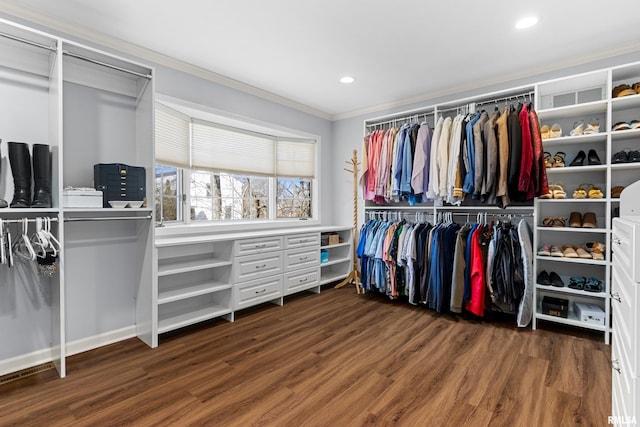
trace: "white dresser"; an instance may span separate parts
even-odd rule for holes
[[[640,305],[640,182],[628,186],[622,193],[620,204],[620,218],[613,219],[613,227],[611,243],[612,249],[612,284],[611,288],[612,322],[611,360],[612,370],[612,422],[617,425],[635,425],[639,415],[640,399],[640,317],[638,311]]]

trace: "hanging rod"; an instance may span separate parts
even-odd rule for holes
[[[121,67],[116,66],[108,63],[91,58],[82,55],[67,51],[63,51],[63,54],[74,58],[89,62],[109,68],[119,71],[134,75],[138,77],[147,78],[145,79],[150,79],[153,77],[150,75],[141,73]]]
[[[125,216],[103,217],[89,217],[67,218],[64,219],[65,222],[88,221],[99,221],[122,220],[143,220],[141,219],[148,220],[152,218],[151,214],[146,216]]]
[[[418,119],[423,116],[426,121],[427,116],[433,115],[436,113],[433,111],[430,112],[404,115],[392,119],[381,121],[373,121],[369,123],[366,123],[366,127],[369,128],[391,123],[404,122],[402,121],[412,120],[413,118]]]
[[[23,219],[0,219],[0,222],[4,223],[13,224],[20,224],[25,220]],[[27,218],[27,222],[30,223],[36,223],[37,219],[37,218]],[[52,218],[46,217],[52,222],[56,222],[59,220],[56,218]],[[38,218],[43,218],[44,217],[40,217]]]
[[[533,99],[534,95],[534,91],[528,91],[530,92],[525,92],[505,97],[483,101],[477,102],[476,105],[477,106],[500,103],[504,101],[516,100],[523,96],[523,98],[527,97],[531,100]]]
[[[0,32],[0,36],[3,37],[16,41],[23,43],[40,48],[54,52],[56,51],[56,48],[43,44],[26,39],[12,35],[2,32]]]

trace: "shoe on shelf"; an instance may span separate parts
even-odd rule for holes
[[[580,121],[574,123],[574,127],[570,132],[570,136],[576,136],[583,135],[584,131],[584,123]]]
[[[583,215],[582,224],[582,228],[596,228],[597,223],[597,219],[595,213],[593,212],[587,212]]]
[[[549,133],[550,135],[550,127],[547,125],[542,125],[540,128],[541,135],[541,139],[545,140],[550,138]]]
[[[571,212],[569,219],[569,227],[577,228],[581,228],[583,226],[582,221],[582,215],[578,212]]]
[[[588,198],[591,199],[601,199],[605,196],[604,195],[600,188],[598,187],[593,186],[588,192]]]
[[[633,120],[629,122],[629,127],[630,125],[631,129],[636,129],[640,128],[640,120]]]
[[[585,158],[586,158],[586,154],[584,151],[580,150],[574,159],[569,165],[570,166],[583,166]]]
[[[549,275],[550,281],[551,281],[551,285],[555,287],[564,287],[565,285],[561,278],[557,273],[553,272],[552,271]]]
[[[630,124],[625,122],[617,122],[612,126],[612,130],[615,131],[630,130],[631,128]]]
[[[585,129],[583,133],[586,135],[592,134],[601,132],[600,131],[600,126],[597,120],[593,120],[587,124]]]
[[[578,254],[573,247],[574,246],[564,245],[562,247],[562,252],[564,257],[569,258],[578,258]]]
[[[588,165],[600,165],[602,164],[600,159],[597,153],[594,149],[590,149],[587,156],[588,160]]]
[[[632,89],[638,94],[640,94],[640,82],[637,82],[632,85]]]
[[[541,285],[547,285],[547,286],[551,285],[551,280],[549,274],[544,270],[538,274],[537,279],[537,283]]]
[[[549,138],[558,138],[562,136],[562,129],[559,124],[556,123],[551,126],[549,133]]]
[[[549,152],[544,152],[544,164],[545,168],[552,168],[551,155]]]
[[[623,151],[616,152],[612,157],[612,164],[616,164],[629,163],[628,151],[631,151],[629,150],[621,150]]]
[[[612,98],[616,98],[625,96],[634,95],[636,94],[636,91],[631,88],[632,87],[627,84],[621,84],[617,86],[612,90]]]
[[[576,247],[575,250],[579,258],[584,259],[592,259],[592,255],[582,247]]]
[[[604,288],[603,287],[603,282],[593,277],[591,277],[587,279],[585,277],[584,289],[585,291],[592,292],[603,292]]]
[[[566,193],[562,185],[560,184],[551,184],[553,185],[549,185],[549,191],[551,192],[554,199],[565,199],[566,197]]]
[[[590,186],[589,184],[580,184],[573,193],[573,198],[576,199],[586,199],[587,197]]]
[[[640,162],[640,151],[634,150],[627,152],[627,157],[629,162]]]
[[[578,290],[583,290],[585,282],[586,282],[586,278],[582,276],[571,276],[569,280],[569,285],[567,286],[571,289]]]
[[[563,152],[558,152],[554,155],[553,160],[552,168],[561,167],[565,167],[565,158],[566,154]]]
[[[625,187],[623,186],[614,186],[611,190],[611,197],[614,198],[620,198],[621,194]]]
[[[563,253],[557,245],[551,245],[550,252],[550,256],[555,257],[564,257],[564,255]]]
[[[541,247],[540,247],[537,252],[537,255],[542,256],[549,256],[551,255],[550,251],[550,247],[549,245],[545,245]]]
[[[594,260],[604,260],[604,254],[606,249],[606,245],[602,243],[598,242],[586,242],[583,247],[592,255]]]

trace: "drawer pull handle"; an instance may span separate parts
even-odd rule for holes
[[[254,267],[257,269],[265,268],[266,266],[266,264],[261,264],[263,265],[258,265]]]
[[[255,249],[262,249],[266,247],[266,244],[262,244],[261,245],[257,245],[256,244]]]
[[[614,237],[613,242],[619,245],[622,243],[620,238],[615,238]]]
[[[308,278],[303,278],[305,279],[299,279],[299,283],[304,283],[308,281]]]
[[[617,360],[611,360],[611,365],[612,369],[621,374],[621,369],[619,365],[619,361]]]
[[[300,257],[299,260],[302,261],[307,260],[308,258],[308,256],[304,256],[306,257]]]
[[[265,293],[266,291],[266,289],[263,289],[259,291],[255,291],[256,295],[257,294]]]
[[[617,302],[621,303],[621,298],[619,294],[619,293],[615,292],[617,293],[611,293],[611,297],[612,299],[617,301]]]

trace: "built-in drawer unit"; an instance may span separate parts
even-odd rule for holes
[[[314,232],[316,233],[308,233],[291,235],[285,236],[285,249],[290,249],[303,247],[316,246],[320,246],[320,233]]]
[[[283,250],[283,236],[270,236],[266,237],[238,240],[235,242],[234,253],[235,257],[240,256],[258,254],[272,251]]]
[[[234,258],[234,269],[235,283],[243,282],[249,280],[280,274],[283,272],[283,255],[282,251],[277,251],[268,253],[243,256]]]
[[[319,291],[320,281],[320,269],[317,267],[307,269],[291,271],[284,274],[284,295],[289,295],[298,292],[313,288],[318,288],[317,292]]]
[[[234,309],[239,310],[262,303],[282,297],[283,281],[283,276],[281,274],[265,278],[260,278],[239,284],[234,285]]]
[[[284,265],[285,271],[310,267],[318,267],[320,262],[320,250],[319,246],[310,248],[292,249],[284,251]]]

